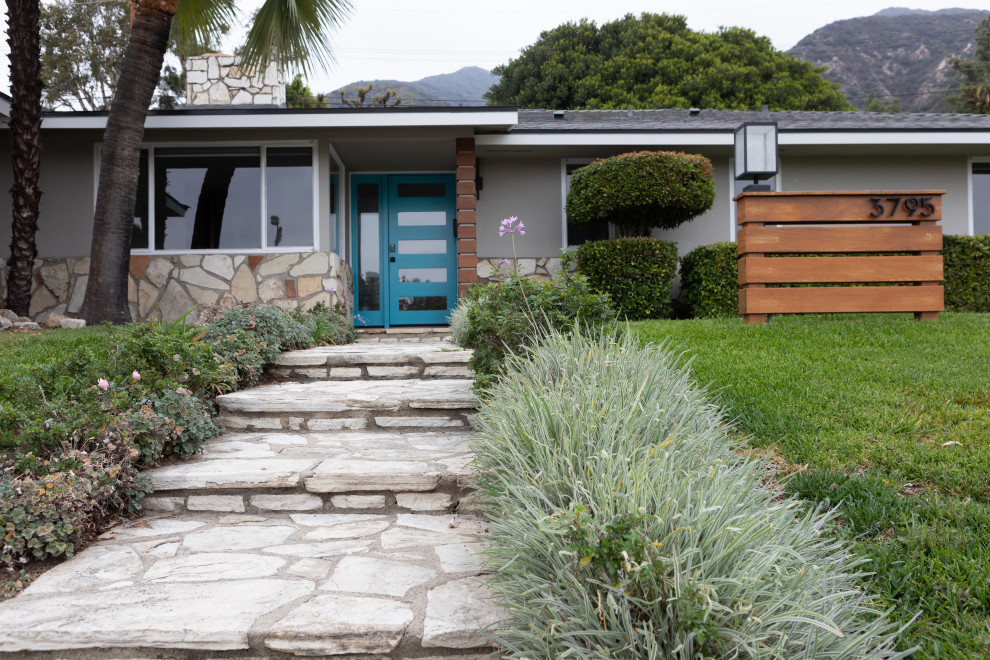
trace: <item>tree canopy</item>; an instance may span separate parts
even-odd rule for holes
[[[962,84],[960,94],[950,98],[954,111],[982,114],[990,114],[990,14],[975,29],[976,47],[973,59],[952,59],[952,66],[962,74]]]
[[[589,109],[699,107],[709,109],[755,109],[767,102],[772,110],[852,110],[837,86],[820,75],[824,70],[774,49],[769,39],[744,28],[724,27],[713,33],[696,32],[688,28],[684,16],[644,13],[638,17],[628,13],[624,18],[598,26],[592,21],[569,22],[543,33],[535,43],[525,48],[519,57],[492,70],[502,78],[485,95],[489,104],[564,109]]]

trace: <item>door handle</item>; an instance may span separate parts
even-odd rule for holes
[[[453,228],[453,237],[456,239],[458,236],[458,225],[455,219],[452,226]]]
[[[394,244],[390,244],[389,247],[389,252],[392,253],[396,252],[396,245]]]

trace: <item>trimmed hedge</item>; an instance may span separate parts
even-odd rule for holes
[[[737,316],[739,307],[738,289],[738,257],[736,242],[723,242],[714,244],[699,246],[682,257],[680,266],[681,284],[681,298],[687,305],[689,316],[693,318],[708,318]]]
[[[675,243],[647,237],[636,237],[589,242],[580,246],[577,251],[577,264],[579,272],[586,276],[594,289],[609,294],[614,308],[620,315],[632,320],[667,318],[671,316],[670,286],[676,271],[677,259],[677,249]]]
[[[607,221],[617,225],[624,236],[648,236],[651,228],[672,229],[711,208],[715,198],[715,188],[711,162],[706,157],[676,152],[633,152],[596,161],[575,171],[571,180],[571,188],[566,200],[566,213],[571,222]]]
[[[946,309],[952,311],[989,313],[990,309],[990,234],[972,236],[948,235],[943,237],[943,247]]]

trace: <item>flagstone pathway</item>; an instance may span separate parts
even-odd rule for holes
[[[41,576],[19,596],[0,604],[0,657],[91,658],[182,657],[286,658],[296,656],[330,656],[340,658],[454,658],[477,660],[491,656],[477,632],[500,617],[484,589],[480,552],[484,547],[486,522],[470,513],[468,430],[474,402],[466,352],[427,333],[402,336],[380,333],[353,345],[284,353],[272,373],[291,381],[219,396],[221,419],[228,430],[195,459],[150,471],[155,493],[145,500],[147,516],[111,530],[75,557]]]

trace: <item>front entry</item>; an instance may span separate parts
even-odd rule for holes
[[[355,326],[376,326],[446,324],[449,313],[456,306],[457,286],[455,223],[455,178],[453,174],[417,174],[385,175],[357,174],[351,176],[352,228],[356,300]]]

